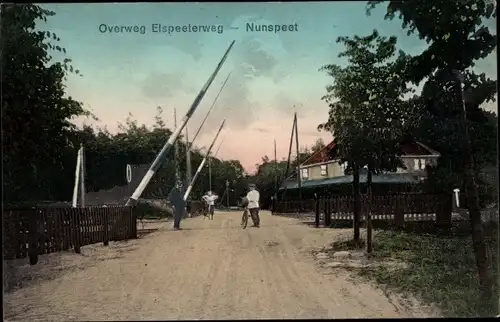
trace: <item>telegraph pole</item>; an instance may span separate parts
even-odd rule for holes
[[[192,174],[191,155],[191,146],[189,141],[188,132],[188,128],[186,125],[186,132],[185,130],[186,140],[186,181],[188,184],[191,180],[192,178]]]
[[[281,181],[283,182],[287,180],[290,167],[291,160],[291,156],[293,144],[293,139],[295,131],[296,123],[296,118],[294,117],[291,134],[290,136],[290,140],[288,153],[287,164],[283,180]],[[287,186],[285,183],[283,194],[282,192],[282,194],[283,199],[286,192]],[[300,173],[297,175],[300,176]]]
[[[277,160],[276,143],[276,139],[274,139],[274,156],[275,180],[275,185],[274,198],[275,202],[277,200],[278,182],[278,167]]]
[[[208,163],[209,177],[209,191],[212,191],[212,173],[211,162],[211,158],[209,155],[208,159]]]
[[[294,115],[295,133],[296,150],[297,156],[297,173],[298,171],[297,180],[298,187],[299,203],[300,203],[299,210],[302,210],[302,203],[301,205],[302,197],[302,190],[301,192],[302,184],[301,176],[300,161],[299,143],[298,132],[297,115],[296,111]]]
[[[180,178],[179,163],[179,142],[177,141],[175,142],[174,151],[174,156],[175,176],[176,182],[179,182]],[[177,121],[176,108],[173,109],[174,117],[174,128],[177,129]]]

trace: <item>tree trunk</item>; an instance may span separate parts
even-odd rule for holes
[[[366,248],[367,253],[371,253],[372,251],[372,223],[371,219],[372,197],[372,169],[369,165],[368,167],[367,180],[367,202],[368,204],[366,216],[367,240],[366,244],[367,250]]]
[[[484,236],[477,188],[474,176],[474,160],[467,124],[467,117],[465,107],[464,94],[461,85],[461,80],[457,80],[455,88],[456,88],[457,105],[460,104],[460,109],[462,116],[462,144],[464,149],[463,153],[464,177],[466,188],[466,194],[472,233],[472,239],[479,279],[485,300],[489,299],[491,295],[491,290],[488,271],[488,262],[487,251]]]
[[[353,170],[353,197],[354,201],[353,214],[354,242],[355,241],[359,242],[360,238],[360,178],[359,169],[356,165]]]

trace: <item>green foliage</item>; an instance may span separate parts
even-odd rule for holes
[[[327,93],[322,99],[329,103],[330,108],[328,121],[320,125],[318,129],[324,129],[332,132],[339,147],[338,152],[342,162],[348,162],[349,168],[370,165],[374,172],[394,169],[397,164],[397,147],[415,119],[416,106],[414,100],[403,100],[403,95],[411,92],[400,72],[406,68],[407,62],[412,58],[401,51],[396,58],[396,37],[381,37],[375,29],[371,35],[364,37],[338,37],[337,42],[345,45],[345,51],[338,56],[347,58],[348,64],[345,68],[338,65],[326,65],[319,70],[326,71],[333,79],[333,84],[327,87]]]
[[[487,57],[496,46],[496,35],[492,35],[487,28],[483,25],[486,19],[490,19],[496,12],[496,5],[495,1],[479,0],[412,0],[408,1],[383,1],[387,5],[386,19],[393,19],[397,13],[402,21],[402,28],[408,31],[408,35],[417,33],[419,38],[426,40],[429,46],[421,55],[415,57],[411,62],[410,75],[415,82],[419,82],[425,77],[437,70],[453,69],[464,70],[474,65],[475,60]],[[378,4],[383,2],[381,1],[368,1],[368,12]]]
[[[81,73],[72,67],[70,59],[55,63],[49,53],[54,50],[65,53],[67,51],[57,44],[60,39],[53,33],[36,29],[36,22],[54,15],[51,11],[45,10],[36,5],[28,4],[24,5],[6,4],[1,7],[1,28],[0,47],[2,51],[1,67],[2,111],[3,166],[4,202],[50,198],[61,179],[56,174],[59,170],[64,171],[63,155],[68,147],[68,138],[76,128],[68,121],[75,116],[89,114],[83,109],[82,104],[65,95],[63,82],[68,72]]]
[[[462,72],[463,78],[468,125],[477,171],[486,166],[496,163],[497,116],[481,109],[479,105],[493,100],[496,93],[497,81],[488,79],[485,74],[476,74],[472,69],[478,60],[488,57],[496,48],[497,36],[491,34],[485,23],[492,17],[496,18],[496,2],[487,0],[419,1],[410,1],[394,1],[384,2],[387,6],[386,19],[393,19],[398,14],[402,22],[402,28],[407,30],[408,34],[417,33],[420,39],[425,39],[429,45],[427,49],[410,60],[403,71],[405,80],[416,84],[425,79],[425,83],[418,101],[421,116],[413,134],[419,140],[425,142],[440,152],[442,156],[432,184],[440,189],[449,189],[456,186],[462,187],[463,173],[463,150],[460,114],[461,104],[454,87],[456,82],[453,70]],[[492,189],[480,189],[482,204],[492,197],[487,194]],[[369,11],[382,1],[368,1]],[[479,178],[480,187],[486,183]]]

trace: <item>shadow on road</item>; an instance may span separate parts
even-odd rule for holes
[[[4,292],[8,293],[46,281],[54,280],[72,272],[89,268],[103,261],[121,259],[125,253],[133,251],[139,247],[132,241],[122,241],[118,242],[112,242],[106,247],[100,243],[82,247],[80,255],[71,250],[44,255],[40,255],[38,264],[31,266],[28,259],[3,260],[3,280]]]

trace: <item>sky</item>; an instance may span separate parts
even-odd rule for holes
[[[57,33],[74,65],[84,77],[70,75],[66,81],[67,93],[90,109],[100,119],[80,118],[75,120],[76,125],[89,124],[107,128],[111,133],[117,132],[119,122],[123,123],[130,112],[139,124],[153,125],[157,106],[162,106],[167,127],[174,128],[173,110],[176,109],[178,120],[184,115],[218,63],[232,40],[236,42],[225,63],[187,126],[189,133],[194,134],[205,116],[226,77],[232,73],[194,145],[201,147],[209,146],[223,118],[228,119],[220,138],[224,140],[217,157],[223,159],[238,159],[249,173],[264,155],[273,156],[273,140],[276,140],[278,160],[287,157],[294,112],[298,115],[299,146],[311,146],[320,137],[327,143],[332,139],[331,134],[317,131],[317,126],[328,119],[328,105],[320,99],[326,92],[325,88],[331,81],[325,73],[318,71],[324,64],[343,63],[337,56],[344,48],[335,41],[338,36],[368,35],[376,28],[382,36],[398,36],[398,48],[410,54],[418,54],[428,46],[413,35],[407,36],[398,19],[391,21],[384,20],[385,6],[380,4],[369,17],[365,13],[365,2],[355,2],[249,3],[176,3],[85,4],[63,4],[41,5],[57,13],[45,23],[41,22],[37,28]],[[478,63],[478,70],[493,78],[497,78],[496,59],[492,56]],[[278,25],[287,30],[256,31],[258,25]],[[497,112],[496,102],[483,107]],[[54,60],[65,58],[54,53]]]

